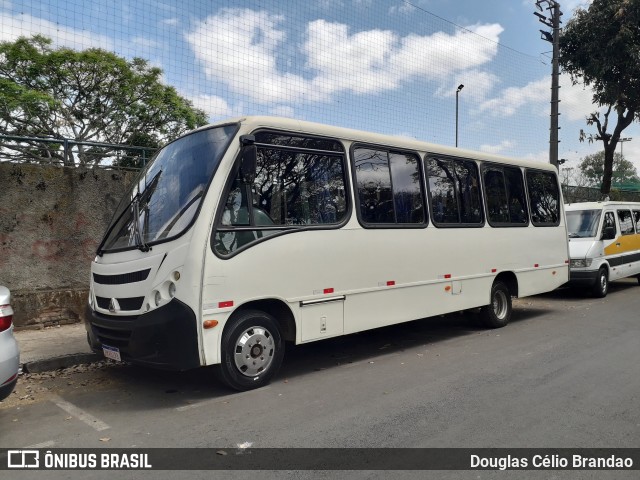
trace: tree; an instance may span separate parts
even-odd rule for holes
[[[30,38],[20,37],[15,42],[0,42],[0,134],[24,137],[45,137],[51,139],[60,139],[60,143],[24,142],[10,146],[13,158],[29,161],[42,160],[43,156],[60,161],[67,165],[94,165],[121,150],[101,145],[79,144],[74,150],[76,158],[66,156],[63,144],[64,138],[79,142],[98,142],[117,145],[121,144],[157,147],[190,130],[206,123],[206,114],[177,94],[175,89],[160,82],[162,70],[139,58],[127,60],[105,50],[93,49],[78,51],[63,47],[54,49],[50,39],[37,35]]]
[[[584,157],[579,165],[580,171],[586,180],[589,186],[600,186],[603,176],[605,161],[605,151],[600,152]],[[612,186],[618,186],[631,183],[636,183],[640,182],[636,168],[633,163],[625,159],[620,153],[614,153]]]
[[[565,72],[569,73],[574,84],[581,82],[594,90],[593,101],[598,107],[605,107],[604,114],[597,111],[586,117],[587,125],[596,127],[597,133],[580,132],[580,141],[602,141],[604,146],[604,164],[601,191],[604,195],[610,193],[615,151],[623,130],[635,120],[640,119],[640,63],[637,58],[640,45],[640,0],[593,0],[587,10],[577,8],[573,18],[569,20],[560,37],[560,64]],[[610,132],[609,117],[613,111],[617,115],[615,125]]]

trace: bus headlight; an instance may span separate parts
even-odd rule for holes
[[[585,268],[590,266],[592,262],[592,258],[586,258],[584,259],[571,259],[570,262],[570,267],[573,268]]]
[[[159,291],[155,291],[155,295],[154,298],[155,302],[155,306],[158,307],[162,301],[162,297],[160,292]]]
[[[175,283],[172,282],[169,284],[168,291],[170,298],[174,298],[176,291],[176,287]]]

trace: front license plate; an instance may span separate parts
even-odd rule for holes
[[[113,347],[105,345],[103,345],[103,352],[105,357],[116,361],[122,361],[119,349],[117,347]]]

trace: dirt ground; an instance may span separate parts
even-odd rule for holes
[[[102,361],[91,364],[79,365],[53,371],[38,373],[20,373],[16,387],[10,396],[0,403],[0,410],[29,405],[46,401],[53,395],[61,395],[75,389],[90,389],[95,390],[107,387],[113,383],[113,376],[108,374],[109,369],[120,368],[122,366],[106,361]]]

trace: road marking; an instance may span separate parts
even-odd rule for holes
[[[187,405],[175,408],[179,412],[186,411],[208,405],[212,405],[225,402],[229,400],[234,400],[238,398],[252,394],[254,394],[258,391],[262,391],[267,390],[271,388],[270,386],[265,386],[257,390],[253,390],[235,394],[228,395],[226,396]]]
[[[93,416],[76,406],[55,395],[51,400],[51,401],[60,408],[98,431],[102,431],[110,428],[110,426]]]
[[[26,449],[34,449],[47,448],[51,447],[55,445],[55,441],[48,441],[40,443],[33,445],[28,446],[22,448]]]

